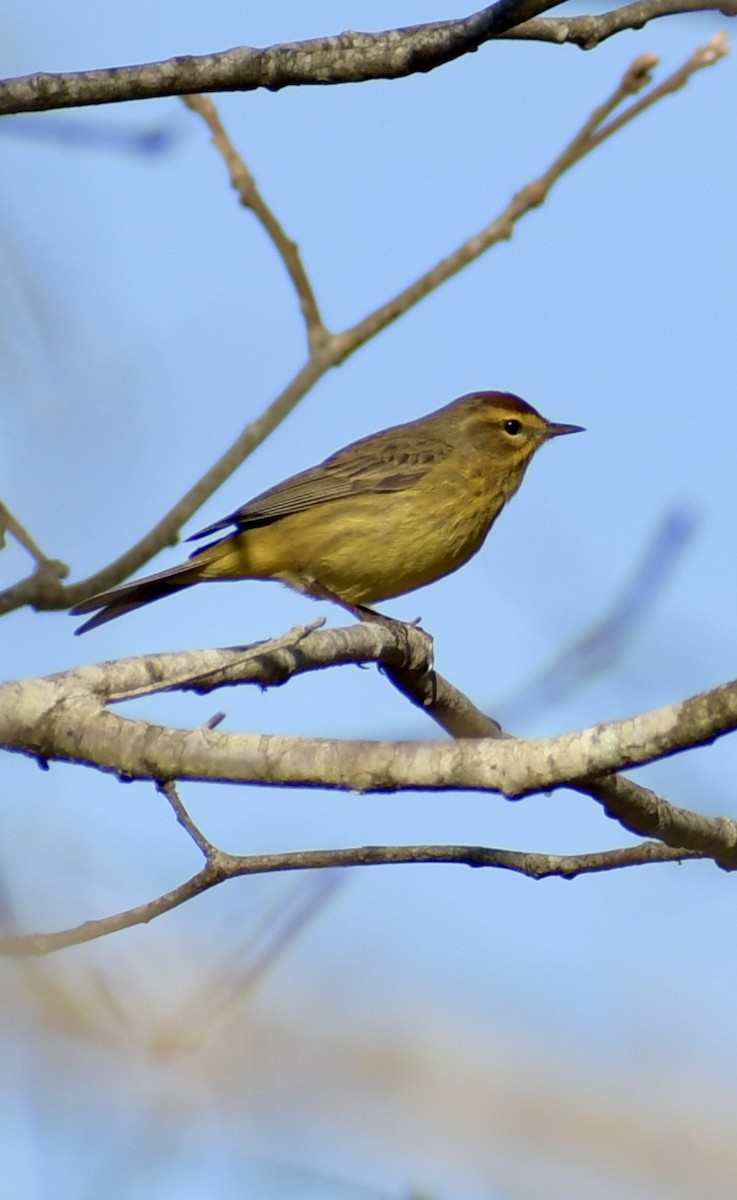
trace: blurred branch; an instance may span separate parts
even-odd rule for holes
[[[285,894],[281,894],[256,929],[250,932],[245,942],[228,950],[227,960],[219,972],[211,971],[205,988],[197,999],[197,1010],[212,1021],[223,1017],[235,1008],[335,897],[347,878],[340,871],[327,869],[307,878],[303,878]],[[196,1019],[193,1014],[181,1025],[190,1024]]]
[[[520,190],[499,216],[410,285],[352,327],[336,335],[326,330],[319,316],[319,306],[295,249],[258,193],[246,167],[224,134],[218,143],[234,178],[239,177],[239,195],[266,225],[293,279],[310,332],[310,356],[295,377],[255,421],[248,424],[218,461],[200,479],[146,535],[115,560],[83,581],[65,586],[56,580],[34,575],[0,593],[0,614],[28,604],[37,609],[64,609],[118,583],[145,564],[165,546],[177,543],[180,528],[288,415],[321,377],[346,359],[428,295],[500,241],[510,239],[520,218],[541,205],[561,177],[614,132],[614,121],[607,122],[612,113],[650,82],[650,74],[658,60],[650,54],[634,61],[610,97],[596,109],[546,172]],[[713,42],[690,58],[686,64],[639,102],[630,104],[615,121],[618,130],[643,112],[656,90],[658,100],[700,68],[719,59]],[[212,131],[223,129],[214,110],[205,106]]]
[[[397,78],[432,71],[498,38],[516,38],[560,44],[569,42],[587,50],[623,30],[640,29],[652,19],[692,12],[719,12],[728,17],[737,15],[736,0],[641,0],[606,13],[572,18],[543,18],[539,15],[559,5],[563,0],[502,0],[464,18],[372,33],[350,31],[338,35],[260,48],[244,46],[206,55],[184,55],[164,61],[79,72],[34,74],[0,82],[0,114],[22,113],[205,92],[247,92],[263,88],[273,91],[292,86],[331,85]]]
[[[144,155],[160,155],[168,152],[182,139],[182,130],[169,122],[145,128],[112,124],[108,122],[87,120],[79,118],[71,119],[50,118],[46,120],[31,117],[19,116],[15,120],[2,122],[0,130],[3,136],[16,136],[38,141],[44,141],[84,148]]]
[[[674,511],[666,516],[652,538],[639,565],[619,598],[606,616],[557,656],[554,661],[514,695],[500,704],[504,722],[514,726],[537,715],[545,709],[560,702],[590,679],[609,668],[625,651],[661,597],[694,534],[696,523],[694,516],[686,511]]]
[[[286,895],[282,894],[260,922],[236,950],[229,953],[227,969],[215,974],[211,971],[207,981],[196,998],[190,999],[178,1013],[171,1013],[164,1032],[157,1039],[156,1050],[158,1054],[171,1052],[190,1046],[193,1037],[201,1036],[203,1022],[210,1024],[220,1019],[242,1001],[275,962],[294,942],[334,895],[344,876],[334,871],[324,871],[307,881],[303,880]],[[184,806],[173,782],[158,781],[157,788],[167,799],[179,823],[209,863],[220,853],[197,826]]]
[[[24,527],[1,500],[0,502],[0,549],[4,547],[6,534],[11,533],[20,544],[24,547],[39,566],[48,569],[53,566],[62,578],[68,572],[68,568],[65,564],[56,562],[48,558]]]

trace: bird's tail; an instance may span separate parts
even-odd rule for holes
[[[201,563],[193,563],[189,561],[138,581],[134,581],[92,596],[70,610],[74,616],[92,612],[96,614],[74,630],[77,635],[92,629],[135,609],[185,589],[201,581],[204,577]]]

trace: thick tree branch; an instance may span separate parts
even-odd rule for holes
[[[694,811],[679,808],[631,779],[611,773],[574,783],[575,789],[599,802],[607,814],[628,830],[640,836],[656,837],[677,852],[685,846],[696,854],[709,855],[721,866],[730,869],[737,867],[737,824],[730,818],[713,818]],[[508,738],[496,721],[488,717],[450,683],[438,676],[437,692],[441,699],[438,703],[428,699],[428,682],[417,672],[405,668],[383,667],[384,672],[394,685],[452,736],[458,738]]]
[[[737,0],[640,0],[602,14],[567,18],[544,18],[539,15],[559,5],[563,0],[501,0],[465,18],[373,33],[353,32],[264,48],[244,46],[205,55],[185,55],[158,62],[80,72],[41,73],[0,81],[0,114],[25,113],[207,92],[248,92],[263,88],[274,91],[293,86],[331,85],[400,78],[437,69],[495,39],[523,39],[559,44],[570,43],[588,50],[623,30],[640,29],[652,19],[689,12],[719,12],[728,17],[737,15]]]
[[[353,628],[304,633],[290,646],[282,644],[271,654],[269,645],[225,651],[163,655],[106,663],[0,688],[0,746],[33,756],[44,766],[51,761],[67,761],[96,767],[128,780],[193,780],[323,788],[366,793],[402,790],[485,790],[512,798],[571,785],[597,798],[613,816],[639,832],[653,833],[672,846],[708,853],[725,867],[737,863],[737,821],[709,817],[679,809],[625,780],[608,778],[613,771],[646,763],[713,740],[737,728],[737,684],[731,683],[651,713],[549,738],[525,740],[499,738],[495,722],[490,726],[496,738],[463,737],[454,742],[372,742],[224,732],[207,727],[180,731],[119,717],[105,706],[110,698],[173,686],[208,689],[218,683],[282,681],[292,673],[352,661],[383,661],[391,668],[407,662],[407,641],[415,642],[408,666],[414,672],[426,649],[421,631],[408,629],[401,635],[390,625],[358,625]],[[423,682],[420,700],[437,720],[426,686]],[[459,731],[464,724],[454,712],[453,727]]]
[[[48,110],[203,92],[247,92],[261,88],[276,91],[288,86],[356,83],[376,79],[393,79],[430,71],[471,52],[523,22],[561,4],[563,0],[501,0],[463,19],[419,25],[375,33],[352,32],[261,49],[245,46],[203,56],[179,56],[163,62],[61,74],[39,74],[5,81],[0,84],[0,114]]]
[[[731,818],[714,817],[675,806],[648,789],[623,776],[612,774],[608,776],[587,780],[574,786],[576,790],[593,798],[601,804],[607,814],[624,827],[640,836],[655,836],[672,847],[684,846],[707,855],[724,869],[733,870],[737,867],[737,823]]]
[[[648,831],[662,840],[614,850],[565,856],[466,846],[410,846],[366,847],[247,856],[227,855],[214,846],[193,822],[180,800],[173,778],[163,775],[156,780],[181,824],[205,858],[205,866],[190,880],[155,900],[118,914],[55,933],[0,938],[0,953],[36,956],[150,921],[227,879],[260,873],[406,863],[449,863],[513,870],[538,879],[555,874],[568,879],[580,874],[654,862],[682,861],[709,855],[725,866],[737,866],[737,823],[680,810],[631,781],[612,775],[584,780],[577,789],[598,799],[608,813],[634,832]],[[25,685],[24,691],[51,685],[56,697],[36,695],[37,703],[57,705],[52,723],[61,722],[67,735],[76,721],[86,728],[96,726],[106,744],[115,736],[115,729],[102,724],[106,702],[174,688],[204,692],[241,682],[278,684],[303,671],[352,661],[377,661],[400,689],[452,734],[465,739],[454,746],[461,749],[475,744],[487,756],[500,750],[523,754],[541,743],[488,740],[502,737],[498,726],[432,670],[427,636],[414,627],[402,631],[389,625],[362,624],[351,628],[317,633],[314,626],[297,629],[274,642],[229,650],[162,655],[97,665]],[[264,764],[283,755],[300,746],[311,754],[317,744],[314,740],[257,738]],[[344,785],[356,790],[357,771],[365,788],[365,756],[382,745],[375,743],[341,743],[354,751],[353,762],[347,762]],[[155,754],[160,733],[168,733],[135,721],[152,736],[140,740],[139,756]],[[4,729],[5,701],[11,693],[9,685],[0,691],[0,736]],[[464,787],[461,771],[454,767],[451,787]],[[34,751],[45,766],[52,754]],[[445,786],[444,780],[433,778],[426,786]],[[180,755],[177,772],[180,778],[186,761]],[[552,748],[562,739],[547,739]]]

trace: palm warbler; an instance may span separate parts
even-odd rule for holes
[[[406,593],[455,571],[479,550],[501,509],[519,487],[533,454],[549,438],[580,431],[580,426],[548,422],[526,402],[508,393],[479,392],[466,395],[428,416],[380,432],[350,444],[319,465],[287,479],[188,540],[208,537],[234,525],[234,530],[194,552],[186,563],[93,596],[73,609],[73,614],[97,613],[75,631],[81,633],[146,604],[203,581],[243,579],[277,580],[315,598],[334,600],[358,615],[368,614],[367,605]]]

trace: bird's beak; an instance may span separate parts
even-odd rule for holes
[[[550,438],[580,432],[585,432],[585,428],[577,425],[548,422],[545,431],[546,438]]]

